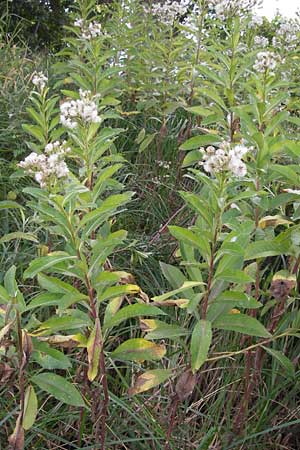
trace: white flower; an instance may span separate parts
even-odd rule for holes
[[[262,26],[263,24],[263,16],[253,15],[252,14],[251,19],[248,24],[249,28],[253,28],[257,26]]]
[[[32,79],[32,83],[36,86],[39,91],[43,91],[48,81],[48,78],[42,73],[44,72],[35,72]]]
[[[90,40],[99,36],[102,34],[101,28],[101,24],[97,22],[93,21],[92,21],[88,24],[81,18],[75,20],[74,25],[75,27],[79,27],[81,30],[81,38],[85,40]]]
[[[33,175],[35,179],[40,185],[43,188],[51,184],[56,183],[58,179],[65,178],[69,175],[69,170],[64,160],[65,155],[70,152],[70,148],[66,147],[66,141],[62,143],[56,140],[56,142],[47,144],[45,148],[45,154],[38,154],[33,152],[25,158],[25,160],[19,163],[19,167],[23,168],[29,175]]]
[[[263,51],[265,52],[258,52],[256,60],[253,69],[260,73],[264,73],[268,70],[270,74],[274,74],[274,71],[279,61],[279,59],[273,52],[267,51]]]
[[[152,9],[151,11],[154,16],[166,25],[172,25],[177,18],[183,16],[187,11],[190,1],[191,0],[181,0],[175,1],[171,0],[167,0],[162,3],[158,3],[152,4]]]
[[[247,172],[246,164],[242,161],[243,155],[244,157],[249,150],[250,149],[241,144],[231,147],[230,143],[224,141],[217,150],[213,145],[206,148],[207,149],[201,148],[200,150],[203,154],[202,160],[202,164],[205,171],[213,175],[222,172],[228,171],[232,173],[235,177],[241,178],[245,176]]]
[[[259,0],[209,0],[208,3],[209,8],[214,11],[215,14],[219,19],[223,20],[227,17],[232,16],[236,16],[243,17],[247,14],[252,11],[255,6],[259,3]]]
[[[263,36],[255,36],[254,40],[254,44],[260,47],[262,47],[264,48],[269,46],[269,42],[268,38],[267,38]]]
[[[98,123],[102,120],[98,114],[98,109],[95,100],[98,96],[92,96],[90,91],[84,91],[80,89],[79,93],[80,99],[76,100],[66,101],[60,105],[60,113],[61,111],[60,119],[61,123],[67,128],[71,129],[75,129],[78,124],[78,120],[85,123]]]

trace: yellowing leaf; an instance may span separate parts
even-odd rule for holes
[[[135,382],[134,386],[129,389],[128,392],[129,395],[134,395],[139,393],[144,392],[158,385],[168,379],[172,374],[172,370],[165,369],[158,369],[156,370],[151,370],[146,372],[138,377]]]
[[[37,399],[33,386],[29,385],[26,391],[25,396],[24,412],[23,421],[23,427],[25,430],[29,430],[32,426],[34,424],[37,413],[38,405]]]
[[[102,346],[102,340],[100,322],[97,317],[93,331],[91,333],[87,343],[88,363],[89,361],[88,374],[88,378],[91,382],[95,379],[98,373],[99,362],[99,358]]]
[[[267,216],[263,218],[259,221],[259,226],[262,230],[263,229],[267,227],[276,227],[279,225],[283,225],[292,224],[293,222],[279,215],[274,215],[276,216]]]
[[[166,352],[166,349],[164,345],[158,345],[141,338],[133,338],[135,339],[130,339],[124,342],[111,353],[111,357],[115,359],[123,360],[138,361],[151,361],[158,360],[162,359]]]

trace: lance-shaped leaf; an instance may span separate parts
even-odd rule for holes
[[[13,265],[6,273],[4,277],[4,284],[5,288],[11,298],[12,296],[13,298],[17,296],[18,288],[15,277],[16,277],[16,267]]]
[[[123,308],[114,315],[110,320],[105,323],[104,329],[111,328],[117,325],[123,321],[131,318],[143,316],[148,316],[167,315],[162,311],[158,307],[146,304],[133,304]]]
[[[99,318],[96,318],[95,325],[90,335],[87,343],[88,363],[89,363],[88,370],[88,378],[91,382],[95,379],[98,373],[99,361],[100,354],[102,346],[102,342],[101,329]]]
[[[223,140],[220,136],[211,134],[206,134],[208,135],[201,135],[195,136],[189,139],[183,144],[181,145],[180,150],[191,150],[196,149],[202,146],[218,144]]]
[[[211,322],[204,320],[199,320],[195,326],[193,330],[191,342],[191,364],[192,372],[194,373],[199,370],[203,363],[206,361],[209,349],[212,339],[212,333]]]
[[[245,252],[245,261],[255,259],[281,255],[287,255],[289,252],[289,248],[290,246],[288,241],[279,242],[275,240],[265,241],[264,239],[259,241],[253,242],[248,245]]]
[[[254,282],[254,279],[246,273],[245,272],[240,270],[236,270],[226,269],[221,272],[216,274],[215,279],[217,280],[221,280],[226,281],[232,283],[245,284],[249,283]]]
[[[76,256],[71,256],[64,252],[54,252],[45,256],[38,258],[31,262],[29,266],[24,273],[24,279],[32,278],[39,273],[48,269],[64,261],[69,260],[73,260],[77,258]]]
[[[175,339],[179,337],[179,336],[183,336],[189,334],[188,330],[187,330],[176,324],[168,324],[160,320],[146,319],[141,319],[140,324],[142,331],[147,332],[145,339],[149,340],[162,339],[168,338],[169,339]]]
[[[125,285],[113,286],[106,289],[100,294],[98,296],[98,302],[101,302],[122,295],[129,295],[137,293],[141,292],[140,291],[140,287],[136,285],[132,284],[129,284]]]
[[[266,216],[261,219],[260,220],[258,226],[263,229],[267,227],[272,227],[274,228],[280,225],[288,225],[294,223],[288,219],[283,217],[279,215],[274,215],[276,216]]]
[[[58,400],[66,404],[79,407],[85,407],[86,405],[79,392],[71,383],[61,376],[49,372],[45,372],[39,374],[32,377],[32,381],[37,385],[43,390],[50,394]]]
[[[38,282],[41,287],[49,292],[54,293],[68,294],[69,293],[78,293],[79,291],[73,286],[66,282],[61,280],[58,278],[48,276],[44,274],[40,273],[37,278]]]
[[[12,240],[20,239],[21,240],[26,240],[38,243],[39,242],[38,238],[34,235],[29,233],[17,232],[12,232],[14,233],[9,233],[2,236],[0,240],[0,244],[11,241]]]
[[[129,389],[128,392],[129,395],[135,395],[139,393],[144,392],[162,383],[171,377],[172,373],[172,370],[166,369],[154,369],[156,370],[151,370],[144,373],[138,377],[135,381],[134,386]]]
[[[85,317],[67,316],[57,317],[53,317],[42,323],[39,326],[32,334],[38,336],[48,334],[59,331],[70,330],[85,327],[89,325],[90,321],[87,315]]]
[[[8,200],[3,200],[5,201],[0,201],[0,209],[24,209],[21,205],[16,202]]]
[[[31,428],[35,421],[37,413],[38,407],[38,403],[36,394],[32,385],[28,385],[25,395],[24,407],[23,424],[22,423],[24,430],[28,430]]]
[[[214,329],[215,328],[224,330],[228,330],[248,335],[267,338],[272,336],[267,329],[256,319],[252,317],[245,314],[239,313],[241,314],[225,314],[215,320],[212,325]]]
[[[202,285],[206,283],[201,282],[187,281],[183,283],[183,284],[180,288],[173,290],[167,293],[163,294],[159,296],[154,297],[151,299],[155,302],[162,302],[177,294],[192,288],[195,287]]]
[[[60,369],[69,369],[72,365],[70,359],[62,352],[49,346],[47,342],[41,342],[36,338],[32,338],[33,348],[33,352],[31,358],[35,361],[42,367],[47,370]]]
[[[198,233],[195,233],[191,230],[186,229],[182,227],[174,226],[169,226],[170,233],[179,241],[185,244],[193,247],[198,249],[204,258],[208,258],[211,252],[209,244],[207,240],[202,236]]]
[[[282,352],[265,346],[262,346],[266,352],[270,354],[274,359],[278,361],[278,362],[284,369],[290,377],[294,377],[295,375],[295,369],[293,364],[291,360],[285,356]]]
[[[8,303],[10,301],[10,297],[6,289],[1,285],[0,286],[0,303]]]
[[[127,361],[153,361],[162,359],[166,352],[166,349],[164,345],[158,345],[141,338],[135,338],[127,340],[123,343],[112,352],[110,356],[115,359]]]

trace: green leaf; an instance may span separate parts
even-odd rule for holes
[[[112,358],[124,361],[154,361],[162,359],[166,353],[166,349],[164,345],[158,345],[141,338],[128,339],[113,351],[110,355]]]
[[[47,320],[41,323],[37,329],[33,333],[36,335],[41,335],[50,334],[59,331],[70,330],[89,326],[89,320],[84,318],[79,317],[67,316],[62,317],[54,317]]]
[[[212,333],[211,322],[204,320],[199,320],[195,326],[193,330],[191,342],[191,364],[192,372],[195,373],[203,364],[206,361],[209,349],[212,339]]]
[[[7,200],[3,201],[0,201],[0,209],[24,209],[23,207],[16,202]]]
[[[58,400],[66,404],[79,407],[85,407],[86,405],[79,392],[71,383],[61,376],[48,372],[43,373],[39,374],[32,377],[32,381],[40,387],[43,390],[50,394]]]
[[[205,108],[201,106],[194,106],[190,107],[186,107],[185,110],[192,113],[193,114],[199,115],[203,117],[209,116],[211,114],[211,110]]]
[[[189,331],[185,329],[178,325],[166,323],[160,320],[148,319],[141,319],[140,324],[142,331],[146,332],[147,334],[145,337],[146,340],[165,339],[175,339],[181,336],[185,336],[185,335],[189,334]]]
[[[162,271],[163,274],[170,284],[173,289],[181,288],[179,287],[183,285],[183,283],[187,280],[183,273],[175,266],[161,262],[160,263],[160,267]]]
[[[254,279],[244,272],[240,270],[232,270],[228,269],[219,273],[215,276],[215,280],[221,280],[226,281],[232,283],[245,284],[249,283],[254,282]]]
[[[8,303],[10,301],[10,297],[6,289],[1,285],[0,286],[0,302],[4,303]]]
[[[27,305],[26,310],[26,311],[39,307],[46,307],[50,306],[59,305],[62,297],[62,294],[54,293],[43,293],[38,295]]]
[[[4,277],[4,284],[5,288],[8,293],[10,297],[14,298],[17,296],[18,288],[15,277],[16,275],[16,267],[13,265],[6,273]]]
[[[145,151],[147,149],[154,139],[157,133],[153,133],[155,134],[148,135],[143,141],[140,145],[139,148],[139,153],[141,153]]]
[[[169,292],[152,298],[152,299],[155,303],[156,301],[159,302],[163,301],[181,292],[185,291],[194,287],[200,286],[204,284],[206,284],[202,282],[201,282],[188,281],[184,282],[182,286],[179,288]]]
[[[114,315],[110,320],[106,322],[103,328],[105,330],[113,327],[117,325],[123,321],[132,318],[143,316],[148,316],[167,315],[162,311],[158,307],[146,304],[133,304],[123,308]]]
[[[131,295],[140,292],[140,290],[139,286],[131,284],[126,284],[128,285],[121,285],[110,287],[106,289],[99,295],[98,296],[98,302],[102,302],[111,298],[117,297],[121,295]]]
[[[38,404],[37,397],[34,390],[33,386],[29,385],[26,390],[25,394],[24,407],[23,421],[22,425],[25,430],[29,430],[31,428],[35,421],[37,413],[38,408]]]
[[[148,390],[162,383],[171,377],[173,371],[169,369],[155,369],[146,372],[139,376],[135,381],[134,386],[129,389],[128,392],[129,395],[135,395]]]
[[[197,233],[185,228],[177,226],[168,226],[169,230],[172,235],[179,241],[198,249],[202,255],[205,259],[209,258],[211,252],[209,244],[206,238]]]
[[[24,279],[33,278],[39,273],[50,268],[64,261],[69,260],[74,260],[78,258],[75,256],[71,256],[64,252],[53,252],[43,257],[37,258],[30,263],[29,266],[24,273]]]
[[[295,369],[293,364],[290,360],[290,359],[285,356],[282,352],[265,346],[262,346],[266,352],[270,354],[273,358],[277,360],[281,366],[282,366],[289,376],[294,378],[295,376]]]
[[[18,239],[26,240],[38,243],[39,242],[38,238],[34,235],[29,233],[17,232],[13,232],[15,233],[9,233],[1,237],[0,242],[0,244],[13,240]]]
[[[213,328],[232,331],[237,332],[248,335],[260,337],[267,338],[271,337],[271,335],[265,327],[256,319],[250,316],[240,313],[238,314],[225,314],[215,320],[212,324]]]
[[[38,274],[38,282],[41,287],[49,292],[54,293],[58,293],[65,294],[72,293],[77,294],[79,291],[73,286],[68,283],[61,280],[57,278],[48,276],[44,274]]]
[[[199,148],[203,146],[210,145],[219,144],[222,140],[221,136],[210,134],[206,134],[208,135],[203,135],[195,136],[189,139],[183,144],[180,146],[180,150],[191,150]]]
[[[274,240],[268,241],[264,240],[260,240],[249,244],[246,248],[245,255],[244,257],[245,261],[250,260],[261,258],[264,258],[272,256],[285,255],[289,253],[289,243],[285,241],[283,242],[277,242]]]
[[[201,151],[197,150],[191,150],[193,151],[189,151],[185,157],[182,163],[182,168],[184,168],[188,167],[197,163],[201,160],[203,155]]]
[[[72,365],[70,359],[62,352],[49,346],[50,345],[46,342],[39,341],[38,339],[33,337],[32,339],[33,345],[34,350],[32,356],[33,360],[38,363],[42,367],[47,370],[60,369],[64,369],[62,370],[69,369]]]

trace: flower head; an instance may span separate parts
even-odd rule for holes
[[[81,38],[85,40],[90,40],[99,36],[102,34],[101,25],[101,24],[95,21],[92,21],[88,24],[84,19],[80,18],[75,20],[74,25],[75,27],[79,27],[81,31]]]
[[[60,119],[61,123],[67,128],[72,129],[76,128],[78,125],[78,121],[85,123],[98,123],[102,120],[98,114],[98,110],[96,102],[96,96],[92,96],[91,91],[84,91],[80,89],[79,93],[80,97],[78,100],[73,100],[64,102],[60,106],[60,113],[61,111]]]
[[[66,178],[69,174],[69,170],[64,159],[71,149],[67,147],[65,141],[62,143],[56,140],[56,142],[47,144],[43,154],[38,154],[34,151],[18,164],[27,174],[32,175],[42,188],[56,183],[60,179]]]
[[[253,69],[260,73],[264,73],[268,70],[270,74],[274,74],[274,71],[279,61],[279,59],[275,54],[275,53],[268,51],[258,52],[257,56]]]
[[[46,77],[43,72],[35,72],[33,75],[32,79],[32,83],[36,86],[39,91],[43,91],[48,81],[47,75]]]
[[[206,172],[215,175],[215,174],[227,171],[227,172],[231,172],[233,176],[241,178],[247,174],[247,168],[245,164],[242,160],[243,156],[250,150],[242,144],[231,147],[230,142],[223,142],[218,149],[213,146],[209,146],[205,149],[203,148],[199,149],[203,152],[203,156],[201,164]]]
[[[151,10],[152,14],[164,24],[167,25],[172,25],[177,18],[183,16],[187,11],[190,1],[191,0],[179,0],[175,1],[171,0],[167,0],[162,3],[158,2],[159,3],[152,4],[152,8]]]

